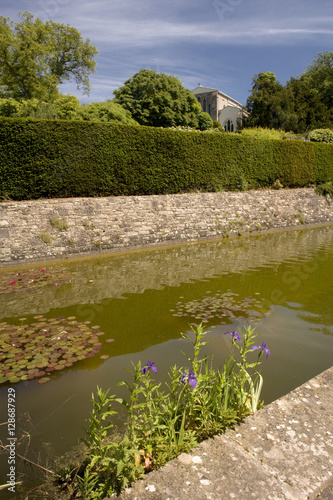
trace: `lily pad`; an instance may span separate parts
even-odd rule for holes
[[[40,378],[38,381],[38,383],[42,384],[46,383],[50,381],[50,378],[48,377],[42,377],[44,378]]]
[[[258,297],[247,297],[240,299],[238,294],[229,290],[223,294],[220,290],[215,295],[211,295],[212,292],[206,292],[202,298],[196,299],[191,301],[185,302],[178,301],[170,311],[175,313],[172,316],[193,318],[202,323],[212,323],[225,324],[236,319],[240,321],[262,318],[267,312],[267,308],[265,308],[265,299],[258,299]]]
[[[28,289],[49,285],[59,285],[70,282],[75,273],[73,273],[58,267],[51,267],[47,269],[37,269],[23,270],[19,272],[6,271],[0,274],[0,294],[7,293],[17,292]],[[23,317],[22,320],[26,320]]]
[[[50,320],[41,315],[33,317],[36,322],[28,325],[11,325],[4,322],[0,322],[0,351],[1,355],[0,372],[0,384],[8,382],[14,383],[35,378],[44,377],[46,373],[49,374],[54,371],[61,371],[78,361],[94,356],[100,349],[102,345],[99,341],[99,335],[104,334],[97,325],[90,326],[90,322],[81,323],[75,320],[73,316],[69,318],[58,317]]]

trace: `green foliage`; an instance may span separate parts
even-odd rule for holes
[[[254,75],[251,93],[247,101],[247,109],[251,115],[244,121],[244,127],[263,127],[293,132],[299,134],[307,132],[315,128],[331,127],[333,120],[333,107],[332,92],[333,86],[332,59],[333,53],[324,53],[305,73],[297,78],[292,78],[284,86],[277,82],[275,74],[268,72]]]
[[[199,128],[202,132],[203,131],[214,128],[213,127],[213,121],[210,116],[207,112],[202,112],[199,114],[198,121]]]
[[[61,95],[51,102],[47,102],[41,101],[35,98],[22,100],[23,99],[5,98],[0,99],[0,116],[15,118],[25,118],[48,119],[66,119],[68,120],[77,118],[78,112],[80,105],[79,101],[76,97],[69,95]]]
[[[79,87],[82,83],[85,93],[89,93],[90,86],[89,81],[89,74],[95,70],[95,63],[94,58],[97,53],[97,49],[91,45],[89,40],[84,41],[77,29],[70,26],[49,21],[44,22],[28,12],[20,13],[20,22],[16,23],[0,15],[0,96],[7,97],[30,99],[34,98],[47,101],[52,100],[58,96],[58,85],[73,78]]]
[[[50,244],[52,242],[52,238],[50,234],[49,233],[44,231],[36,236],[42,241],[42,242],[46,244]]]
[[[82,118],[81,119],[89,121],[108,122],[116,122],[134,125],[138,123],[131,117],[131,113],[120,105],[110,99],[105,102],[96,102],[89,104],[83,104],[78,111],[76,119]]]
[[[312,88],[316,90],[322,102],[332,111],[333,105],[333,52],[324,51],[319,53],[317,59],[314,59],[302,76],[309,84]]]
[[[104,102],[96,102],[89,104],[80,104],[79,100],[75,97],[70,95],[59,95],[55,100],[47,102],[41,101],[35,98],[31,99],[24,99],[4,98],[0,99],[0,116],[16,118],[30,118],[56,120],[82,120],[86,121],[122,123],[134,125],[138,123],[131,117],[131,113],[110,99]]]
[[[139,464],[135,465],[135,457],[138,452],[134,449],[127,436],[117,440],[110,439],[110,432],[114,427],[109,418],[118,413],[112,409],[113,402],[118,401],[114,396],[108,396],[109,391],[103,392],[98,386],[97,391],[97,398],[92,394],[93,409],[88,422],[88,429],[86,429],[87,439],[82,440],[89,450],[87,453],[88,459],[83,477],[78,476],[78,485],[84,498],[91,499],[95,498],[102,499],[114,492],[118,493],[143,474],[144,468]]]
[[[317,129],[310,132],[309,131],[308,137],[311,141],[318,142],[329,143],[333,143],[333,130],[331,129]]]
[[[215,129],[223,133],[225,133],[225,129],[223,128],[221,123],[218,121],[213,121],[213,129]]]
[[[50,224],[54,227],[58,228],[60,231],[64,231],[68,229],[68,227],[69,227],[67,223],[63,218],[59,218],[55,216],[51,216],[49,219]]]
[[[261,356],[265,351],[267,358],[270,354],[264,342],[261,346],[252,346],[257,335],[250,326],[244,332],[225,332],[232,337],[231,353],[229,357],[219,369],[214,369],[212,362],[202,351],[207,343],[204,338],[206,333],[200,324],[190,335],[181,333],[182,337],[192,343],[193,355],[187,357],[189,367],[171,367],[169,374],[169,382],[165,384],[165,390],[161,390],[161,383],[155,381],[150,372],[158,373],[155,364],[149,361],[143,368],[140,363],[133,365],[132,382],[123,382],[119,384],[127,387],[130,400],[118,399],[97,387],[97,397],[92,395],[93,408],[86,431],[87,438],[82,440],[87,447],[86,460],[77,468],[75,476],[66,474],[67,483],[71,492],[80,490],[82,499],[102,499],[120,491],[147,472],[161,466],[171,459],[183,452],[187,452],[201,441],[222,432],[262,406],[260,399],[263,380],[258,370]],[[112,408],[115,402],[121,403],[127,410],[128,416],[123,436],[114,440],[110,434],[114,429],[112,419],[116,413]],[[249,362],[247,358],[252,355],[253,349],[259,349],[259,354],[254,362]]]
[[[178,78],[174,76],[156,72],[152,70],[142,69],[125,82],[123,86],[114,92],[115,98],[115,102],[121,104],[124,108],[130,112],[132,116],[139,124],[157,127],[189,126],[194,128],[198,128],[198,119],[201,109],[201,107],[192,93],[184,87]]]
[[[276,76],[270,72],[260,73],[253,77],[252,93],[247,100],[247,109],[250,115],[245,121],[245,126],[250,127],[281,128],[283,128],[281,122],[286,119],[284,115],[288,105],[289,98],[283,85],[276,81]]]
[[[328,196],[333,199],[333,185],[332,181],[326,182],[328,183],[318,185],[315,190],[316,193],[321,195],[324,196]]]
[[[288,137],[287,133],[282,130],[261,127],[259,126],[260,127],[245,128],[241,129],[240,134],[240,135],[253,138],[270,139],[276,140],[279,139],[284,139]]]
[[[317,91],[305,77],[301,76],[298,79],[292,78],[287,82],[286,87],[291,94],[290,110],[294,119],[285,126],[285,130],[292,130],[297,133],[304,133],[312,129],[330,125],[333,117],[331,114],[330,110],[321,99]]]
[[[17,200],[45,198],[59,198],[93,196],[124,196],[176,193],[197,190],[237,190],[246,186],[253,189],[271,187],[278,178],[284,187],[301,187],[325,182],[333,177],[333,147],[329,144],[299,141],[259,139],[236,134],[189,132],[150,127],[71,120],[60,121],[2,118],[0,122],[0,198]]]

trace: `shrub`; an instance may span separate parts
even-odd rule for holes
[[[213,121],[213,128],[218,130],[223,133],[225,133],[225,130],[222,125],[219,121]]]
[[[199,115],[198,119],[199,127],[200,130],[203,131],[213,128],[213,121],[210,116],[207,112],[201,112]]]
[[[308,138],[312,141],[316,142],[333,143],[333,130],[331,129],[317,129],[308,133]]]
[[[272,129],[260,127],[255,127],[251,128],[242,128],[239,133],[243,136],[254,138],[269,139],[279,140],[280,139],[285,139],[288,135],[287,133],[282,130]]]
[[[261,139],[248,137],[238,134],[209,133],[212,129],[204,133],[197,131],[182,131],[131,125],[70,120],[43,120],[0,118],[0,199],[21,200],[25,199],[160,194],[186,192],[198,190],[236,190],[250,187],[254,189],[271,187],[278,178],[284,187],[300,187],[326,182],[333,177],[333,149],[331,145],[318,143]]]
[[[333,184],[330,180],[329,182],[317,186],[315,190],[316,193],[325,196],[330,196],[333,200]]]

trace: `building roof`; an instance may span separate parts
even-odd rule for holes
[[[196,95],[213,92],[217,92],[223,96],[223,97],[228,99],[236,104],[240,107],[243,108],[244,106],[233,98],[222,92],[217,89],[210,88],[206,87],[202,87],[199,83],[199,86],[192,90],[192,92],[195,96]]]

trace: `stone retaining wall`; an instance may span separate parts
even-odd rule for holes
[[[264,190],[243,192],[195,193],[168,195],[92,198],[78,198],[0,203],[0,264],[7,265],[73,256],[87,252],[114,251],[173,243],[182,243],[272,229],[333,222],[333,212],[330,199],[315,194],[312,188],[288,190]]]

